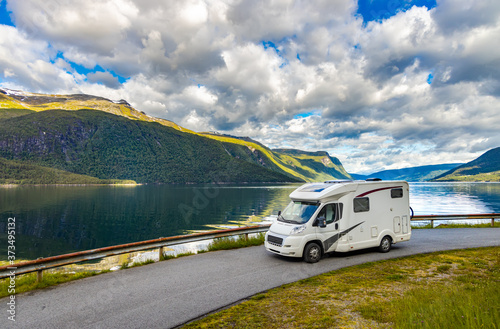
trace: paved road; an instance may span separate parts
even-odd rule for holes
[[[316,264],[308,264],[298,260],[284,258],[267,253],[263,246],[227,251],[213,252],[171,260],[101,275],[72,282],[46,289],[23,294],[16,296],[16,322],[8,321],[7,298],[0,299],[0,328],[171,328],[208,313],[268,289],[340,268],[372,261],[443,250],[500,245],[500,228],[482,229],[450,229],[414,230],[411,241],[394,245],[390,253],[382,254],[372,250],[345,254],[334,254],[326,257]]]

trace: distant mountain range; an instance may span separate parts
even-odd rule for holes
[[[386,170],[367,175],[351,174],[352,178],[364,180],[371,178],[379,178],[385,180],[402,180],[414,182],[428,181],[452,169],[462,165],[462,163],[452,163],[450,164],[430,165],[413,167],[401,169],[390,170]]]
[[[355,179],[379,178],[385,180],[403,180],[415,182],[424,181],[452,181],[489,182],[500,182],[500,147],[488,151],[473,161],[464,164],[457,163],[423,166],[392,170],[387,170],[378,172],[368,175],[350,174]]]
[[[338,159],[325,152],[308,152],[296,150],[271,150],[265,146],[250,139],[209,133],[196,133],[167,120],[152,117],[136,110],[124,100],[115,102],[104,98],[88,95],[43,95],[9,90],[0,88],[0,184],[131,183],[193,183],[290,182],[343,179],[351,178]]]
[[[434,178],[434,181],[481,181],[500,182],[500,147],[497,147],[488,151],[476,159],[446,172]]]

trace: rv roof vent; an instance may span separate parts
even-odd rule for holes
[[[378,178],[370,178],[366,179],[366,181],[382,181],[382,179]]]

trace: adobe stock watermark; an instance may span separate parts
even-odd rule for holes
[[[210,203],[210,201],[214,199],[219,195],[220,191],[220,186],[224,183],[219,183],[227,181],[227,177],[218,177],[213,180],[217,183],[210,183],[206,184],[201,187],[197,187],[193,189],[194,193],[194,197],[191,201],[191,204],[182,203],[178,205],[178,208],[181,213],[185,223],[190,224],[191,217],[196,215],[200,215],[202,210],[206,209]]]
[[[16,298],[15,294],[16,284],[16,273],[17,267],[15,267],[16,253],[16,221],[15,217],[9,217],[7,224],[7,258],[10,266],[7,268],[10,272],[9,271],[8,284],[8,291],[9,297],[7,302],[7,306],[8,320],[15,322],[16,320]]]

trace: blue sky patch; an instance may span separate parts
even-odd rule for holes
[[[127,78],[121,76],[115,73],[114,71],[110,70],[106,70],[99,65],[96,65],[94,68],[90,69],[76,63],[68,61],[68,62],[75,71],[79,74],[85,75],[86,76],[91,73],[102,72],[108,72],[118,79],[119,83],[123,83],[127,81]]]
[[[425,6],[429,9],[436,7],[436,0],[393,0],[389,1],[383,0],[359,0],[357,14],[361,15],[365,23],[372,21],[379,21],[390,18],[395,15],[399,12],[403,12],[410,9],[414,6],[421,7]]]
[[[430,72],[427,79],[427,83],[430,84],[431,84],[434,78],[433,74],[431,73]]]
[[[319,115],[320,113],[316,111],[309,111],[311,112],[307,112],[294,115],[293,119],[304,118],[315,115]]]
[[[15,26],[12,20],[11,21],[10,12],[7,10],[6,5],[6,0],[0,0],[0,24],[4,25]]]
[[[274,49],[278,54],[279,52],[279,50],[275,44],[276,43],[274,43],[270,41],[263,41],[262,44],[265,50],[269,49],[270,48]]]

